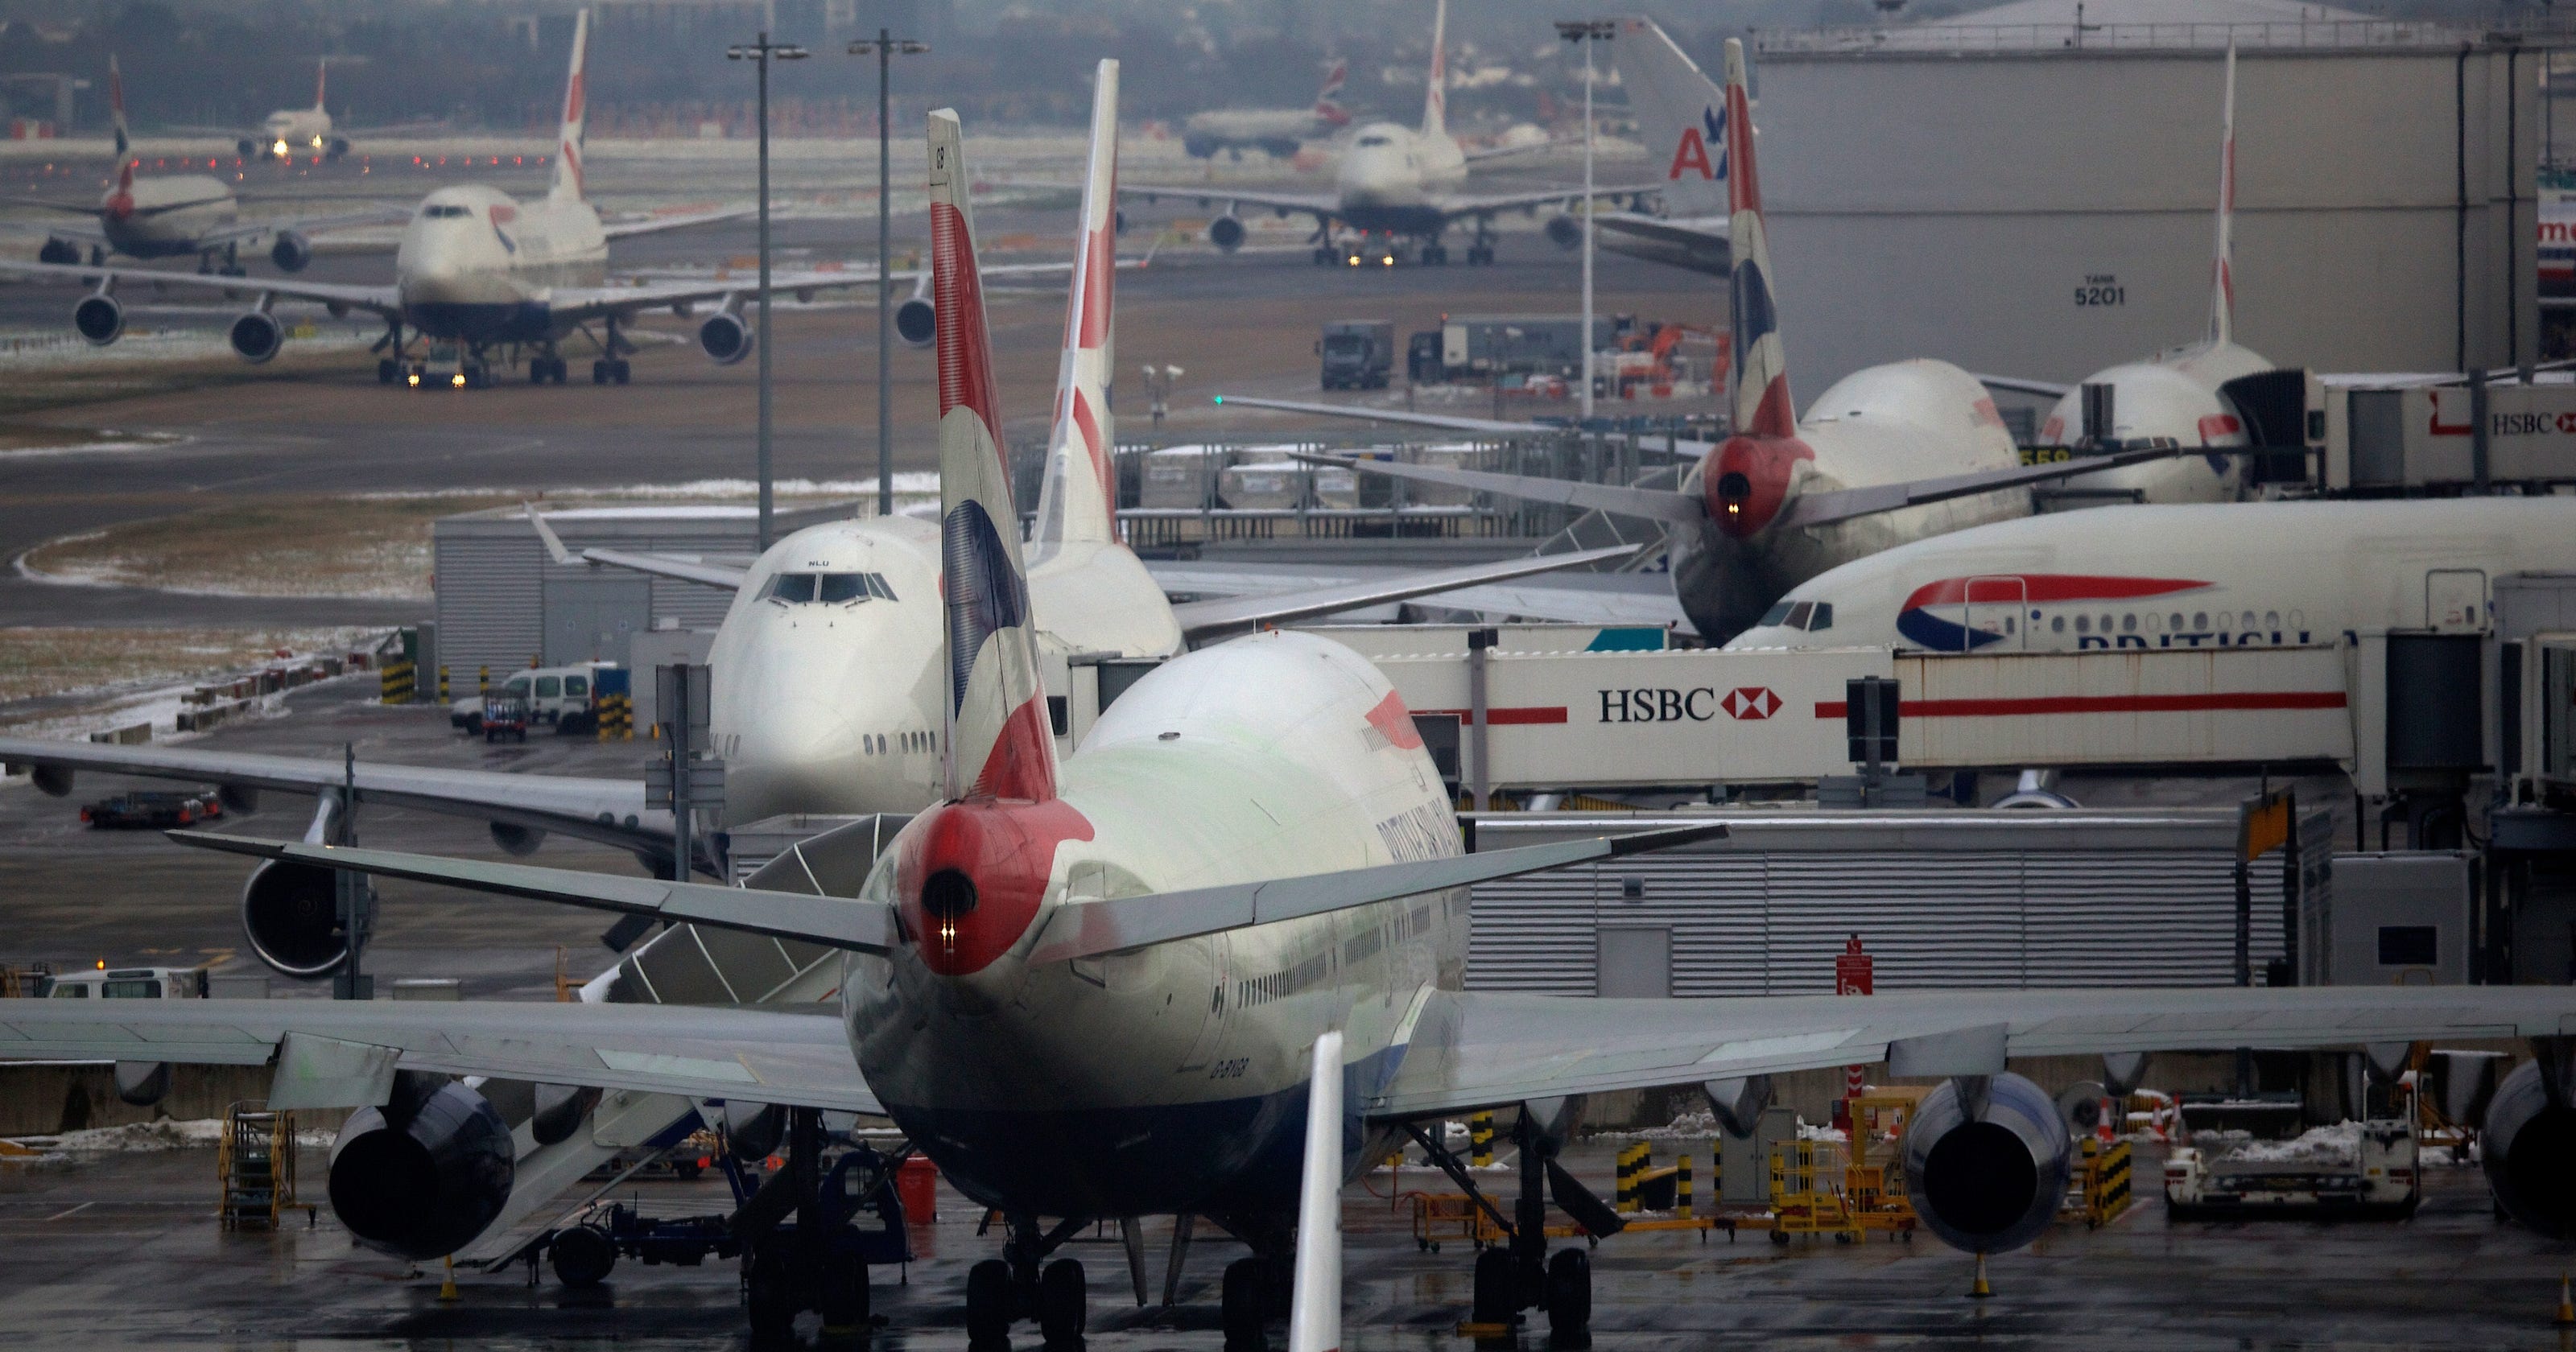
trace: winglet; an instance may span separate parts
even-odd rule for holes
[[[1731,429],[1735,434],[1787,438],[1796,436],[1795,412],[1777,318],[1755,159],[1755,142],[1742,40],[1731,38],[1725,44],[1725,104],[1720,116],[1726,158],[1718,173],[1726,181],[1734,262],[1730,287],[1731,332],[1734,372]]]
[[[947,798],[990,797],[1036,801],[1055,797],[1054,745],[1040,677],[1019,524],[1000,434],[997,388],[979,274],[958,116],[948,108],[927,115],[942,497],[942,534],[949,682],[943,768]]]
[[[1343,1033],[1330,1030],[1319,1035],[1312,1050],[1296,1232],[1288,1352],[1339,1352],[1343,1279],[1340,1190],[1343,1180]]]
[[[578,201],[585,196],[583,163],[586,117],[586,47],[591,14],[587,7],[577,10],[569,70],[549,197],[558,201]]]
[[[2235,208],[2236,184],[2234,113],[2236,82],[2236,51],[2232,43],[2226,51],[2222,113],[2222,161],[2216,217],[2210,318],[2207,337],[2212,346],[2232,343],[2233,282],[2232,277],[2232,219]]]
[[[1115,199],[1119,62],[1104,58],[1097,65],[1087,171],[1079,220],[1050,439],[1033,540],[1042,546],[1073,542],[1108,542],[1116,539],[1111,392],[1114,371]]]
[[[562,565],[568,565],[579,561],[570,552],[544,519],[532,502],[523,503],[525,515],[546,549],[553,562]]]

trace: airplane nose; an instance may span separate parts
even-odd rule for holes
[[[1789,502],[1797,463],[1813,459],[1813,451],[1795,438],[1736,436],[1719,445],[1703,472],[1706,507],[1720,532],[1736,540],[1752,537],[1770,526]]]

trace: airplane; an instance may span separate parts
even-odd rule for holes
[[[208,174],[136,175],[117,59],[110,54],[109,85],[117,163],[116,180],[95,206],[19,198],[24,205],[94,217],[94,228],[52,227],[38,253],[40,263],[78,265],[84,244],[95,267],[111,252],[141,259],[198,256],[200,272],[238,278],[247,274],[239,262],[240,247],[268,238],[272,260],[282,271],[300,272],[312,259],[311,234],[342,226],[380,223],[394,218],[383,210],[244,224],[239,219],[239,201],[232,186]]]
[[[377,372],[380,383],[420,385],[428,379],[427,363],[409,356],[416,338],[455,342],[458,364],[448,382],[459,388],[489,385],[498,348],[513,362],[524,348],[530,383],[566,384],[570,366],[558,349],[573,335],[599,323],[593,384],[627,384],[632,345],[619,330],[645,312],[666,307],[685,317],[700,303],[717,306],[698,326],[698,344],[711,361],[731,365],[751,353],[754,335],[741,310],[758,297],[758,287],[725,280],[603,285],[610,241],[739,218],[748,209],[726,208],[606,224],[584,195],[582,162],[588,10],[576,18],[568,85],[549,194],[525,204],[494,188],[470,183],[432,190],[411,216],[396,252],[394,284],[378,286],[263,279],[253,283],[156,271],[0,262],[0,273],[74,280],[96,288],[74,307],[74,327],[93,345],[113,344],[122,333],[123,311],[114,294],[120,286],[218,286],[228,294],[255,290],[260,298],[229,329],[230,346],[245,362],[264,363],[281,350],[286,332],[270,311],[277,300],[315,301],[336,315],[355,310],[379,314],[387,325]],[[774,276],[770,290],[800,295],[874,283],[874,270],[811,270]],[[1009,271],[1047,271],[1064,265],[1032,263]]]
[[[2252,445],[2249,417],[2229,388],[2233,382],[2276,371],[2275,363],[2233,341],[2232,225],[2235,200],[2235,51],[2231,45],[2226,56],[2222,106],[2222,144],[2208,323],[2200,341],[2096,372],[2075,386],[2006,376],[1980,375],[1989,388],[2056,398],[2039,431],[2039,442],[2090,451],[2163,446],[2205,451],[2069,478],[2061,490],[2069,494],[2161,503],[2234,501],[2242,491],[2243,451]],[[2083,404],[2087,387],[2107,387],[2108,409],[2096,402],[2095,421],[2108,414],[2107,427],[2088,422]]]
[[[1722,94],[1652,18],[1635,16],[1619,20],[1616,54],[1638,129],[1650,159],[1665,164],[1659,214],[1625,210],[1596,212],[1593,217],[1598,248],[1718,277],[1730,276],[1733,264],[1728,238],[1729,213],[1724,185],[1726,171]]]
[[[1313,217],[1317,223],[1315,264],[1392,265],[1399,240],[1417,241],[1419,261],[1433,266],[1448,263],[1445,231],[1462,221],[1471,224],[1474,236],[1465,254],[1469,265],[1491,264],[1496,256],[1491,220],[1504,211],[1577,201],[1584,196],[1580,187],[1484,195],[1461,194],[1471,162],[1527,151],[1520,146],[1467,153],[1447,131],[1445,121],[1445,0],[1437,0],[1425,113],[1419,130],[1383,120],[1358,127],[1342,157],[1332,195],[1180,185],[1133,185],[1121,191],[1149,203],[1168,197],[1196,199],[1202,206],[1222,202],[1225,210],[1208,226],[1208,240],[1223,252],[1234,253],[1248,237],[1235,209],[1245,206]],[[1550,221],[1549,238],[1565,249],[1580,243],[1580,229],[1569,216]],[[1595,197],[1631,197],[1661,185],[1644,184],[1595,188]],[[1336,248],[1333,231],[1340,226],[1359,233],[1361,239]],[[1369,234],[1384,235],[1383,246],[1363,247]]]
[[[417,1261],[452,1253],[506,1204],[516,1182],[514,1133],[466,1074],[556,1085],[577,1130],[586,1089],[724,1099],[726,1118],[784,1108],[787,1164],[733,1220],[755,1339],[783,1342],[801,1308],[846,1325],[866,1316],[866,1269],[832,1259],[822,1227],[774,1228],[789,1206],[822,1216],[821,1113],[887,1115],[962,1194],[1002,1219],[1001,1254],[974,1263],[964,1284],[969,1347],[998,1352],[1024,1317],[1064,1348],[1087,1326],[1087,1273],[1062,1245],[1094,1222],[1167,1214],[1211,1220],[1254,1250],[1226,1270],[1220,1309],[1229,1352],[1261,1348],[1273,1312],[1289,1312],[1293,1346],[1332,1346],[1327,1193],[1411,1137],[1505,1229],[1475,1260],[1471,1320],[1507,1323],[1536,1308],[1563,1346],[1588,1334],[1592,1289],[1588,1243],[1548,1247],[1549,1200],[1604,1238],[1622,1222],[1554,1158],[1593,1093],[1699,1084],[1737,1121],[1760,1111],[1775,1073],[1885,1060],[1894,1075],[1942,1078],[1909,1122],[1903,1182],[1925,1230],[1984,1263],[2040,1236],[2063,1204],[2070,1136],[2046,1091],[2008,1069],[2011,1056],[2136,1053],[2248,1042],[2293,1049],[2478,1036],[2530,1038],[2538,1058],[2501,1084],[2487,1118],[2486,1170],[2500,1208],[2547,1234],[2576,1230],[2553,1164],[2567,1131],[2576,991],[2565,987],[2009,990],[1655,1000],[1463,991],[1471,885],[1723,836],[1719,822],[1472,854],[1402,701],[1365,660],[1317,635],[1268,630],[1178,656],[1136,682],[1070,756],[1047,735],[1035,610],[1010,492],[956,114],[929,114],[929,170],[939,311],[944,625],[942,792],[844,886],[721,887],[181,831],[173,841],[259,857],[694,925],[836,953],[838,1010],[320,1001],[24,1002],[0,1013],[0,1059],[156,1059],[275,1067],[272,1107],[352,1109],[330,1159],[331,1204],[362,1245]],[[1515,1105],[1519,1195],[1506,1213],[1422,1123]]]
[[[335,121],[326,106],[328,56],[317,59],[315,102],[311,107],[277,109],[264,118],[257,134],[239,135],[237,126],[172,126],[169,130],[180,134],[233,136],[237,153],[245,158],[272,157],[285,162],[307,152],[317,152],[321,159],[336,159],[351,152],[350,136],[358,132]],[[441,120],[426,120],[367,130],[379,132],[398,131],[421,134],[443,130],[448,124]]]
[[[2428,590],[2427,574],[2483,569],[2483,576],[2576,569],[2576,499],[2496,497],[2409,501],[2304,501],[2104,507],[1996,523],[1906,544],[1835,568],[1794,588],[1728,649],[1887,646],[1930,651],[2023,652],[2285,646],[2328,644],[2349,633],[2435,627],[2445,622],[2439,585]],[[2452,620],[2483,621],[2485,597],[2474,589],[2465,613]]]
[[[1348,73],[1348,60],[1336,59],[1330,65],[1326,79],[1309,109],[1213,109],[1191,115],[1184,123],[1183,142],[1186,153],[1195,158],[1209,158],[1225,150],[1239,160],[1243,147],[1255,147],[1283,160],[1295,155],[1306,137],[1329,134],[1349,124],[1351,115],[1337,102]]]
[[[1973,376],[1944,361],[1918,359],[1865,368],[1830,385],[1800,419],[1795,416],[1770,273],[1741,43],[1729,39],[1725,95],[1718,120],[1730,202],[1733,435],[1719,444],[1681,443],[1698,461],[1673,489],[1598,484],[1313,455],[1304,456],[1370,472],[1652,520],[1667,526],[1671,584],[1681,607],[1702,635],[1720,643],[1757,622],[1789,588],[1843,562],[1926,536],[2029,513],[2027,485],[2173,455],[2170,447],[2124,449],[2052,464],[2024,465],[1987,391]],[[1225,395],[1224,403],[1457,429],[1469,419]]]

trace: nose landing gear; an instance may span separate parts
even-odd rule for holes
[[[1041,1235],[1034,1215],[1008,1219],[1004,1257],[982,1261],[970,1267],[967,1279],[967,1326],[970,1352],[1008,1352],[1010,1326],[1021,1317],[1036,1320],[1048,1352],[1080,1352],[1085,1345],[1088,1306],[1087,1275],[1082,1262],[1065,1257],[1041,1264],[1044,1258],[1090,1222],[1089,1218],[1068,1218]]]
[[[1588,1247],[1568,1247],[1549,1254],[1545,1229],[1546,1209],[1550,1199],[1577,1222],[1592,1242],[1617,1232],[1625,1223],[1556,1161],[1557,1144],[1540,1127],[1526,1104],[1514,1129],[1520,1189],[1509,1223],[1476,1184],[1475,1178],[1451,1152],[1418,1126],[1405,1127],[1415,1143],[1506,1233],[1506,1243],[1480,1251],[1473,1271],[1471,1323],[1509,1327],[1519,1322],[1521,1310],[1537,1308],[1546,1314],[1552,1348],[1577,1349],[1590,1347],[1591,1279]]]

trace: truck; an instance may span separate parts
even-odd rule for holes
[[[2370,1119],[2317,1129],[2289,1142],[2252,1142],[2226,1150],[2196,1144],[2172,1149],[2163,1169],[2169,1219],[2181,1220],[2259,1215],[2401,1217],[2412,1213],[2421,1197],[2417,1138],[2412,1117]]]
[[[1584,366],[1583,321],[1578,315],[1445,316],[1442,325],[1440,362],[1446,379],[1490,380],[1510,375],[1541,375],[1578,379]],[[1595,350],[1610,346],[1621,327],[1618,317],[1597,314],[1592,329]]]
[[[524,717],[518,730],[523,734],[526,725],[552,726],[559,733],[569,735],[595,730],[597,723],[597,671],[619,667],[615,662],[592,661],[562,666],[519,670],[489,690],[454,700],[450,706],[451,725],[471,735],[485,733],[487,697],[513,698],[524,702]]]
[[[1340,320],[1325,322],[1315,349],[1321,361],[1321,386],[1324,390],[1385,388],[1389,383],[1395,355],[1394,325],[1382,320]]]

